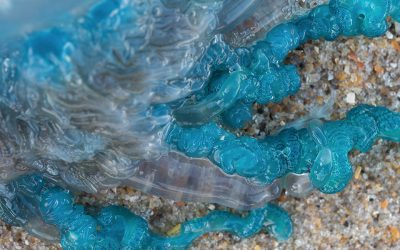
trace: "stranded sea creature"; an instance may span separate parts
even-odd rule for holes
[[[229,37],[243,20],[259,20],[261,1],[185,1],[165,0],[143,1],[139,0],[123,1],[102,0],[92,5],[79,8],[72,1],[69,9],[84,13],[67,24],[57,18],[58,25],[48,27],[48,19],[35,23],[35,29],[24,37],[18,37],[18,29],[7,30],[1,49],[0,122],[1,154],[0,217],[7,223],[26,228],[30,233],[49,240],[59,240],[65,249],[100,249],[121,248],[138,249],[185,248],[196,238],[207,232],[228,231],[242,237],[248,237],[264,229],[280,240],[288,239],[292,232],[292,223],[286,212],[269,202],[278,196],[283,188],[293,195],[301,196],[316,188],[325,193],[339,192],[349,183],[353,173],[347,154],[354,148],[366,153],[377,138],[400,142],[400,114],[381,107],[361,105],[349,111],[344,120],[322,122],[313,120],[300,127],[286,127],[276,135],[260,140],[244,136],[239,137],[228,131],[241,128],[251,117],[251,104],[277,102],[296,93],[300,86],[300,78],[294,66],[283,64],[288,52],[309,40],[321,39],[333,40],[340,36],[364,35],[370,37],[382,35],[388,28],[387,19],[391,17],[398,22],[400,17],[400,0],[332,0],[273,28],[263,38],[254,37],[255,42]],[[175,230],[176,235],[164,237],[152,233],[144,219],[121,207],[87,208],[74,203],[71,189],[91,192],[126,184],[171,198],[184,197],[189,200],[210,201],[241,209],[250,209],[247,216],[242,217],[219,211],[183,224]],[[178,177],[204,178],[207,172],[215,175],[203,181],[212,185],[205,189],[201,179],[179,184]],[[282,6],[282,2],[266,1],[272,6]]]

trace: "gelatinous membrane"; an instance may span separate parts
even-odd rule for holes
[[[215,94],[211,94],[201,101],[201,102],[191,105],[184,106],[183,108],[178,108],[174,114],[174,118],[181,124],[185,125],[196,126],[201,125],[209,121],[210,121],[210,117],[214,117],[221,113],[229,107],[235,104],[236,101],[240,98],[239,95],[243,85],[247,83],[243,81],[245,77],[241,72],[236,72],[233,74],[229,75],[229,77],[224,80],[224,83],[221,87],[221,91]]]
[[[0,98],[1,114],[0,126],[2,163],[0,170],[3,183],[32,170],[44,172],[56,179],[61,179],[74,189],[95,192],[99,189],[119,185],[123,180],[133,175],[144,159],[155,161],[169,149],[163,142],[164,133],[172,120],[169,106],[159,103],[169,103],[186,96],[204,83],[195,84],[194,79],[186,76],[196,63],[216,32],[222,31],[226,34],[233,32],[236,25],[250,18],[261,6],[259,1],[224,1],[186,1],[166,0],[143,1],[139,0],[121,1],[101,0],[92,5],[88,1],[80,3],[73,1],[64,2],[40,0],[22,4],[17,1],[6,1],[0,13],[0,20],[8,25],[1,25],[3,39],[10,41],[1,44]],[[32,9],[39,9],[52,14],[39,16]],[[268,1],[273,6],[282,6],[280,1]],[[263,2],[263,11],[271,11]],[[280,19],[274,14],[269,20]],[[258,196],[270,196],[269,191]],[[264,198],[253,198],[257,203]],[[182,165],[190,166],[184,160]],[[263,25],[267,23],[267,19],[263,19]],[[181,197],[176,190],[176,198]],[[252,183],[247,189],[252,190]]]
[[[0,21],[1,25],[0,30],[0,40],[30,32],[36,29],[49,25],[53,25],[57,23],[61,23],[71,18],[71,16],[81,13],[87,9],[95,0],[88,0],[84,1],[78,0],[58,1],[44,0],[32,0],[28,1],[22,0],[0,0]]]
[[[57,22],[52,19],[52,26],[38,29],[47,23],[38,19],[38,26],[32,26],[32,32],[14,39],[4,33],[12,41],[1,44],[0,97],[1,114],[0,126],[2,162],[1,172],[3,181],[13,179],[21,173],[32,170],[46,172],[55,178],[61,178],[69,185],[76,189],[93,192],[100,188],[118,185],[121,180],[130,176],[141,159],[156,159],[168,149],[163,142],[163,134],[171,119],[170,108],[164,104],[188,94],[191,90],[190,81],[185,81],[184,77],[210,40],[210,35],[217,23],[216,14],[222,6],[222,1],[207,2],[197,1],[119,1],[106,0],[98,1],[85,12],[75,12],[74,9],[85,9],[87,3],[77,4],[76,0],[67,3],[54,1],[48,5],[46,0],[38,1],[31,4],[46,5],[43,10],[62,10],[72,14]],[[1,17],[13,23],[18,36],[26,30],[11,18],[16,18],[24,24],[31,16],[18,17],[13,11],[21,10],[23,6],[14,1]]]
[[[310,178],[308,173],[302,174],[288,173],[283,179],[283,187],[286,191],[287,195],[299,198],[303,198],[307,196],[314,190],[315,190],[315,186],[311,183]]]
[[[140,163],[133,176],[123,183],[148,193],[176,200],[193,201],[217,203],[233,208],[246,210],[255,207],[261,207],[266,203],[279,197],[282,190],[282,180],[276,180],[273,184],[267,185],[258,185],[249,181],[243,177],[235,175],[227,175],[220,169],[207,159],[199,159],[191,158],[175,152],[171,152],[167,155],[162,157],[156,161],[144,161]]]
[[[217,30],[221,30],[224,31],[224,36],[227,42],[228,42],[235,47],[242,46],[249,44],[262,36],[273,27],[283,21],[292,19],[292,18],[306,14],[311,9],[329,1],[327,0],[284,0],[280,1],[274,0],[263,0],[241,1],[237,1],[231,0],[236,4],[229,4],[233,7],[228,8],[224,7],[222,10],[220,15],[225,15],[226,10],[236,9],[241,10],[239,13],[243,13],[240,18],[236,21],[226,22],[228,21],[220,22]],[[233,22],[236,25],[232,25]]]

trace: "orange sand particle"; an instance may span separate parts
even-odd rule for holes
[[[358,165],[355,171],[354,178],[358,180],[360,178],[361,174],[361,172],[362,168],[359,166]]]
[[[400,52],[400,45],[396,40],[392,40],[394,41],[391,41],[391,44],[394,49],[399,52]]]
[[[379,74],[383,74],[385,71],[383,67],[377,64],[377,65],[374,66],[374,71]]]
[[[342,81],[343,81],[348,77],[346,73],[342,72],[338,72],[335,76],[337,80]]]
[[[258,245],[257,244],[254,248],[254,250],[261,250],[261,247]]]
[[[387,208],[389,203],[388,200],[383,200],[385,201],[380,202],[380,206],[382,209],[386,209]]]
[[[389,226],[388,228],[390,233],[391,239],[391,240],[393,243],[398,241],[400,238],[400,232],[398,228],[394,226]]]

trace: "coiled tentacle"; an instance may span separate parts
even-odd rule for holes
[[[172,126],[166,141],[176,146],[176,149],[192,157],[206,157],[212,161],[228,174],[237,174],[268,185],[278,178],[282,177],[289,173],[310,173],[310,179],[313,185],[321,191],[327,193],[333,193],[341,191],[352,178],[352,168],[348,160],[348,153],[355,148],[364,152],[368,151],[375,141],[380,138],[391,140],[396,142],[400,142],[400,114],[383,107],[375,107],[367,105],[361,105],[348,112],[347,118],[343,120],[321,123],[311,123],[308,128],[302,128],[298,130],[291,128],[283,129],[279,134],[259,140],[245,136],[239,137],[226,131],[213,122],[199,127],[189,128],[182,127],[176,124]]]
[[[277,206],[270,204],[258,209],[253,210],[243,217],[222,211],[215,211],[201,218],[193,219],[178,226],[174,236],[160,236],[151,231],[146,221],[123,207],[115,206],[106,207],[97,212],[93,208],[91,214],[89,209],[74,203],[72,194],[38,175],[32,174],[23,176],[11,182],[8,186],[13,187],[18,187],[18,199],[14,199],[14,206],[22,207],[36,204],[39,209],[39,218],[50,225],[54,225],[60,235],[62,247],[67,250],[72,249],[185,249],[196,239],[205,233],[221,231],[229,232],[243,238],[250,237],[263,229],[275,236],[279,240],[286,240],[292,235],[292,222],[287,213]]]
[[[390,16],[399,21],[399,2],[395,0],[332,0],[327,4],[316,7],[306,15],[289,22],[278,25],[266,34],[265,38],[249,48],[225,49],[223,55],[213,54],[215,61],[222,62],[217,69],[211,68],[207,84],[211,86],[219,85],[220,87],[210,89],[208,93],[202,95],[197,104],[184,105],[176,110],[174,114],[178,122],[185,125],[198,125],[211,121],[222,112],[226,118],[235,114],[225,114],[234,111],[230,109],[238,102],[243,102],[250,104],[256,102],[262,104],[281,101],[284,97],[294,94],[300,88],[300,77],[295,67],[291,65],[285,65],[283,61],[291,50],[308,41],[322,38],[331,41],[341,35],[346,36],[353,36],[364,35],[368,37],[374,37],[382,35],[388,29],[387,18]],[[197,64],[207,67],[208,60],[200,60]],[[240,78],[232,77],[240,72],[244,72]],[[224,120],[228,126],[233,127],[230,120]],[[213,107],[212,112],[203,107]],[[212,77],[216,71],[219,77]],[[220,47],[230,47],[225,44]],[[248,53],[239,53],[242,51],[248,51]],[[232,61],[237,65],[232,66]]]

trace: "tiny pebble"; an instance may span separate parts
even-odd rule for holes
[[[360,176],[362,169],[360,166],[357,166],[354,176],[355,179],[359,179],[360,177]]]
[[[389,203],[388,200],[384,199],[386,200],[384,200],[380,203],[380,207],[383,209],[386,209],[387,208]]]
[[[328,81],[332,81],[334,78],[334,73],[331,71],[329,71],[328,74]]]
[[[394,35],[389,31],[386,32],[386,37],[390,40],[392,40],[394,37]]]
[[[347,94],[346,97],[346,102],[350,104],[355,104],[356,102],[356,97],[355,93],[351,92]]]
[[[389,226],[390,236],[391,234],[391,240],[392,242],[396,242],[399,241],[400,237],[400,233],[399,229],[395,226]]]

